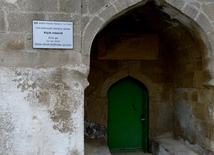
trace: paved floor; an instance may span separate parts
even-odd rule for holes
[[[145,153],[141,152],[138,152],[134,153],[115,153],[111,155],[153,155],[150,153]]]
[[[101,138],[99,139],[85,139],[85,155],[152,155],[152,154],[140,152],[132,153],[117,153],[111,154],[107,145],[107,143],[105,139]]]
[[[211,155],[208,151],[204,150],[196,145],[186,145],[186,144],[176,140],[172,138],[162,138],[160,139],[156,139],[153,143],[155,149],[152,151],[156,152],[153,154],[163,155],[167,155],[171,154],[176,155],[203,155],[201,154]],[[111,154],[107,145],[107,143],[105,139],[101,138],[99,139],[86,139],[85,142],[85,155],[153,155],[150,153],[137,152],[135,153],[115,153]]]
[[[85,153],[83,154],[88,155],[111,155],[111,154],[108,147],[106,142],[105,139],[101,138],[97,139],[85,139],[85,150],[84,148],[85,152],[84,150]]]

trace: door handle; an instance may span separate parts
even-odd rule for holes
[[[141,118],[142,123],[144,120],[145,122],[145,118]]]
[[[145,119],[142,115],[141,117],[141,121],[144,122],[145,120]]]

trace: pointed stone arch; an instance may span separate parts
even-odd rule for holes
[[[189,0],[181,0],[179,3],[174,0],[162,0],[162,3],[157,3],[157,7],[163,12],[167,14],[172,19],[179,21],[189,32],[194,38],[199,47],[201,54],[202,70],[202,72],[200,68],[200,78],[203,77],[202,83],[204,84],[199,88],[200,92],[203,88],[205,92],[210,92],[203,86],[214,86],[213,52],[214,46],[214,34],[213,25],[203,11],[199,11],[194,14],[188,13],[188,7],[193,7]],[[86,59],[85,64],[89,67],[91,47],[94,39],[99,32],[110,22],[125,13],[125,12],[146,4],[147,0],[141,0],[143,1],[135,0],[137,1],[131,0],[124,1],[122,0],[115,0],[108,5],[100,9],[97,13],[93,15],[83,31],[82,42],[82,53]],[[117,81],[127,76],[131,76],[141,82],[147,87],[151,100],[149,101],[150,111],[155,113],[153,108],[156,107],[156,101],[154,104],[152,99],[156,99],[160,96],[155,95],[153,88],[157,87],[158,89],[158,84],[152,83],[147,77],[136,72],[131,72],[128,70],[123,70],[115,74],[110,77],[101,84],[98,89],[100,100],[107,103],[106,96],[107,91],[110,86]],[[184,129],[190,133],[195,136],[193,130],[188,128],[184,128],[178,124],[174,129],[180,131]],[[173,99],[182,98],[182,89],[173,94]],[[151,137],[157,135],[151,135],[156,132],[152,128],[154,124],[150,124],[149,129]],[[183,111],[187,111],[189,105],[188,101],[188,107],[178,107],[176,110],[180,108],[177,112]],[[171,124],[180,122],[182,123],[185,119],[180,118],[177,122],[170,120]],[[156,120],[157,117],[151,116],[150,118],[150,122],[155,122],[151,119]],[[182,105],[177,103],[183,103],[184,101],[182,99],[175,103],[177,105]],[[184,114],[189,116],[191,115],[187,112]],[[168,118],[172,117],[171,112]],[[184,91],[192,91],[190,87],[190,89]],[[186,134],[180,136],[186,137]],[[194,143],[200,143],[195,140]],[[196,122],[191,120],[193,124]],[[164,112],[161,114],[165,114],[165,110]],[[179,116],[175,118],[179,118],[180,114]],[[201,124],[196,124],[199,126]],[[121,3],[121,5],[117,4]]]
[[[202,61],[203,65],[204,77],[203,84],[207,86],[211,85],[214,86],[214,79],[213,58],[213,54],[212,50],[214,45],[210,45],[210,41],[214,36],[213,27],[207,18],[204,14],[200,12],[195,16],[187,12],[185,8],[189,6],[188,0],[183,0],[182,3],[177,3],[173,0],[167,0],[162,2],[156,1],[158,6],[159,4],[162,10],[162,11],[168,14],[170,18],[175,19],[187,26],[190,31],[196,38],[199,42],[202,50]],[[102,7],[99,11],[94,14],[84,29],[82,35],[82,53],[86,58],[85,64],[89,66],[90,60],[90,54],[92,43],[95,37],[98,33],[100,31],[111,21],[116,18],[128,11],[136,7],[146,4],[149,0],[131,0],[133,1],[125,0],[127,1],[121,0],[115,0],[107,5]],[[206,25],[208,22],[209,26]]]
[[[84,29],[82,35],[82,53],[85,55],[90,55],[91,47],[93,41],[95,37],[98,33],[100,31],[111,21],[116,18],[128,11],[138,6],[146,4],[147,1],[148,3],[148,0],[131,0],[133,1],[127,0],[116,0],[107,5],[102,7],[97,13],[93,15],[88,23]]]
[[[145,85],[148,90],[149,94],[149,98],[150,97],[155,95],[155,87],[156,87],[154,83],[149,78],[142,74],[134,72],[130,72],[127,70],[122,71],[118,72],[107,79],[105,81],[101,87],[100,95],[101,97],[105,97],[107,96],[107,92],[110,87],[115,83],[120,80],[128,76],[129,76],[137,80],[143,84]]]

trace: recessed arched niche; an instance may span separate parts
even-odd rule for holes
[[[107,91],[114,83],[123,78],[129,76],[134,78],[143,83],[148,88],[148,147],[154,139],[162,137],[173,136],[181,137],[193,143],[198,143],[194,138],[198,132],[191,127],[184,125],[184,118],[180,115],[193,115],[197,117],[193,110],[195,106],[196,101],[192,99],[192,93],[195,92],[197,97],[199,91],[208,89],[205,87],[211,84],[212,78],[212,73],[209,66],[211,62],[210,53],[210,46],[205,33],[196,22],[166,3],[162,6],[158,6],[152,2],[136,6],[113,19],[106,21],[105,26],[99,29],[99,31],[96,35],[91,46],[90,57],[90,72],[88,78],[90,84],[85,91],[85,118],[93,122],[104,125],[108,130],[108,106]],[[188,119],[192,123],[200,123],[200,121]],[[177,17],[171,17],[176,11]]]

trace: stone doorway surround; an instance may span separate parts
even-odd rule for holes
[[[168,0],[166,1],[156,1],[156,5],[161,7],[163,11],[169,15],[171,19],[172,18],[177,20],[188,27],[188,28],[192,30],[192,33],[198,41],[199,39],[202,44],[202,58],[203,82],[203,86],[209,87],[214,85],[213,77],[213,57],[212,50],[214,45],[209,42],[213,40],[213,27],[211,23],[213,22],[209,17],[209,13],[205,14],[206,10],[209,10],[208,3],[202,4],[202,2],[192,3],[188,1],[182,1],[180,4],[173,0]],[[133,2],[127,1],[126,3],[122,3],[122,1],[113,1],[95,13],[89,21],[85,26],[83,30],[83,38],[82,43],[83,53],[87,58],[90,54],[91,46],[94,38],[98,32],[100,32],[109,22],[118,17],[122,14],[140,5],[144,5],[147,1],[139,1]],[[105,94],[105,88],[107,90],[108,86],[104,86],[101,93],[104,98]],[[203,11],[197,9],[197,5],[203,5]],[[205,144],[204,147],[210,149],[214,149]],[[195,10],[190,13],[188,10],[190,9]],[[86,58],[86,64],[89,64],[89,62]]]
[[[170,17],[179,21],[188,27],[192,29],[193,33],[197,39],[202,40],[206,48],[203,54],[204,58],[203,60],[204,64],[209,64],[204,66],[203,70],[208,74],[212,76],[212,78],[204,78],[204,85],[214,85],[213,74],[213,54],[212,52],[214,48],[214,43],[213,45],[214,37],[214,28],[212,24],[211,24],[214,20],[212,17],[211,5],[212,6],[214,2],[209,2],[205,3],[202,1],[192,2],[192,3],[187,0],[182,0],[180,2],[173,0],[168,0],[164,1],[160,0],[155,0],[156,4],[161,7],[163,11],[169,15]],[[94,13],[90,14],[91,13],[85,13],[84,16],[91,16],[90,20],[83,26],[82,35],[82,54],[84,54],[87,59],[90,56],[92,43],[95,37],[109,22],[125,13],[126,12],[141,5],[145,5],[149,0],[125,0],[127,1],[119,0],[115,0],[102,7]],[[194,24],[198,24],[201,28],[201,30],[196,30],[199,29],[195,27]],[[85,63],[89,66],[90,60],[86,59]],[[192,22],[185,20],[188,18],[195,22]],[[203,6],[201,11],[200,6]]]

